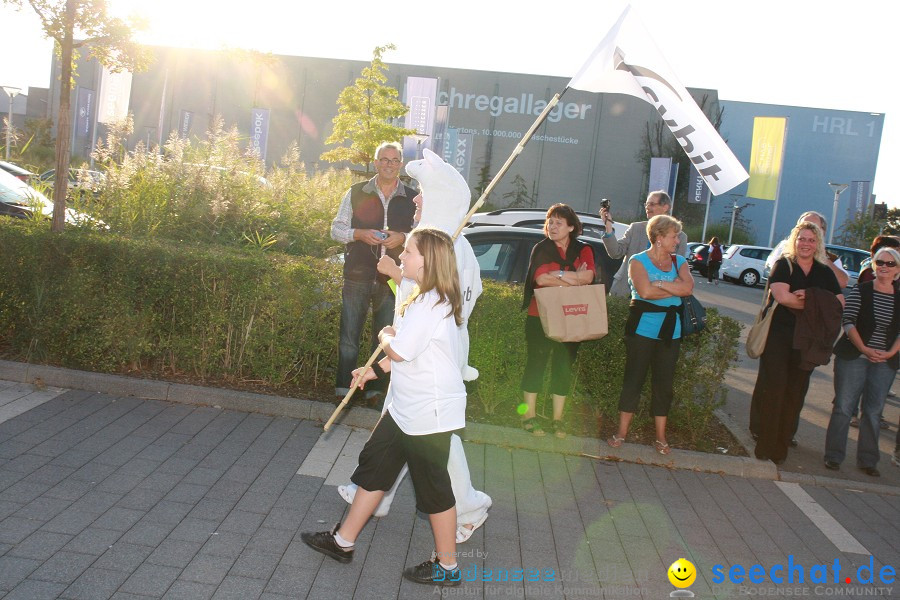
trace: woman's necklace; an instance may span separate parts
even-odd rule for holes
[[[666,253],[664,253],[662,258],[657,258],[652,251],[648,253],[654,265],[661,270],[664,271],[668,270],[668,265],[671,264],[671,257]]]

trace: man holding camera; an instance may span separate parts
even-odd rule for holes
[[[608,202],[600,208],[599,215],[604,221],[607,230],[602,240],[609,256],[613,258],[624,257],[622,265],[614,277],[609,293],[615,295],[626,297],[631,295],[631,291],[628,281],[628,262],[633,255],[645,251],[651,246],[646,229],[647,223],[653,216],[671,213],[672,203],[668,194],[664,191],[658,190],[649,194],[644,205],[648,221],[633,222],[628,228],[622,238],[615,238],[613,219],[610,214]],[[687,249],[687,235],[682,231],[679,235],[679,240],[675,253],[684,257]]]
[[[357,367],[360,339],[370,305],[373,316],[371,352],[377,347],[377,332],[393,322],[394,296],[387,282],[387,277],[378,273],[376,266],[382,255],[388,255],[397,262],[408,232],[412,230],[415,207],[413,201],[417,191],[401,182],[399,177],[402,166],[402,146],[395,142],[384,142],[376,148],[374,161],[376,176],[370,180],[352,185],[343,198],[331,228],[331,239],[345,244],[338,366],[336,376],[335,395],[343,399],[352,384],[350,372]],[[386,383],[379,380],[380,389],[367,389],[366,399],[383,393]]]

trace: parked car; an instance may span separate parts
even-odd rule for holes
[[[466,227],[462,233],[470,243],[479,263],[482,278],[517,284],[523,284],[526,277],[529,258],[533,247],[545,237],[542,231],[533,228],[492,226]],[[596,238],[581,236],[580,240],[590,245],[594,249],[595,262],[598,268],[598,278],[608,285],[621,264],[621,259],[613,259],[609,257],[602,242]]]
[[[513,226],[542,229],[545,221],[547,209],[503,209],[482,213],[474,213],[466,227],[497,226]],[[606,230],[603,220],[596,214],[575,211],[583,225],[583,236],[599,239],[603,236]],[[623,236],[629,225],[624,223],[614,222],[615,233],[617,237]]]
[[[69,190],[79,189],[80,190],[88,190],[95,193],[99,191],[106,183],[106,175],[98,171],[86,169],[70,168],[68,171],[68,177],[67,186]],[[39,181],[51,187],[55,184],[56,173],[55,169],[51,169],[39,175]]]
[[[33,218],[38,210],[45,218],[51,218],[53,210],[53,202],[40,192],[4,170],[0,170],[0,216],[5,216],[17,218]],[[105,224],[83,213],[67,208],[65,220],[71,224],[88,222],[105,228]]]
[[[773,248],[738,244],[734,244],[724,252],[722,264],[720,270],[720,275],[723,280],[730,281],[751,287],[756,286],[760,281],[765,268],[766,260]]]
[[[24,168],[12,163],[4,161],[0,161],[0,170],[3,170],[11,174],[26,183],[29,183],[30,179],[34,174]]]
[[[826,244],[825,247],[827,251],[839,257],[843,268],[849,275],[849,280],[846,288],[851,288],[856,285],[859,273],[864,267],[863,262],[870,257],[870,251],[829,244]],[[766,262],[767,264],[763,274],[763,280],[767,281],[772,262],[767,258]]]

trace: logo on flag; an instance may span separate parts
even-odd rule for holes
[[[787,119],[783,117],[755,117],[752,140],[750,164],[750,179],[748,187],[747,196],[765,200],[776,200],[782,164],[783,149],[786,131]]]
[[[593,92],[624,93],[652,103],[714,195],[721,195],[745,181],[749,175],[676,76],[636,15],[631,14],[629,5],[567,87]]]

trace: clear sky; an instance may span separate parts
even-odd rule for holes
[[[249,3],[215,0],[109,0],[117,14],[140,13],[150,24],[139,40],[151,44],[209,48],[242,47],[281,54],[369,60],[374,46],[393,42],[399,48],[385,56],[387,62],[566,76],[573,75],[624,9],[626,0],[572,0],[565,2],[478,0],[429,1],[412,3],[342,0],[330,2],[259,0]],[[891,3],[883,0],[756,0],[750,3],[731,0],[632,0],[632,6],[685,86],[718,89],[720,99],[882,113],[886,115],[874,191],[880,201],[900,207],[900,85],[894,72],[896,26]],[[27,7],[18,13],[0,5],[0,21],[4,32],[0,68],[0,85],[48,87],[51,46],[43,37],[38,22]]]

